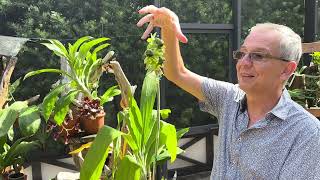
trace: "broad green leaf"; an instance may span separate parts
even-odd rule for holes
[[[0,155],[5,151],[4,146],[7,140],[7,137],[6,136],[2,136],[1,138],[0,136]]]
[[[129,145],[132,150],[132,151],[137,152],[138,151],[138,147],[132,136],[130,134],[127,134],[123,135],[124,139],[128,142]]]
[[[152,117],[152,113],[157,92],[159,83],[159,79],[156,74],[153,71],[152,73],[148,73],[145,77],[142,88],[140,103],[141,114],[142,118],[143,126],[142,124],[143,132],[143,144],[145,144],[150,136],[150,132],[152,128],[154,123],[154,119]]]
[[[38,130],[40,126],[41,121],[40,117],[39,108],[36,106],[33,106],[23,109],[19,116],[19,125],[21,132],[23,136],[31,136],[35,134]]]
[[[17,101],[13,103],[7,108],[20,112],[21,109],[28,107],[27,101]]]
[[[22,141],[26,138],[22,138],[18,140],[11,146],[11,147],[8,152],[4,160],[5,165],[10,166],[8,165],[12,165],[13,162],[15,158],[16,158],[19,156],[25,157],[27,153],[34,149],[39,148],[41,147],[40,143],[35,141],[30,142],[26,142]]]
[[[160,153],[157,157],[157,164],[162,164],[164,163],[171,158],[171,157],[170,153],[166,150],[164,150],[164,151]],[[177,149],[177,154],[180,154],[184,152],[184,150],[180,149],[182,148],[176,147]]]
[[[7,134],[9,140],[12,141],[13,141],[14,137],[14,129],[12,125]]]
[[[141,174],[141,165],[137,162],[135,158],[129,155],[126,155],[121,161],[119,165],[119,167],[115,175],[115,179],[118,180],[140,180]]]
[[[99,60],[92,63],[87,72],[84,72],[83,76],[85,77],[86,86],[89,86],[89,83],[95,83],[91,80],[93,79],[94,81],[98,80],[101,74],[101,70],[98,68],[101,67],[101,59],[99,59]],[[97,73],[98,75],[99,77],[97,77]]]
[[[108,155],[108,148],[114,139],[120,136],[121,136],[122,132],[107,126],[103,126],[99,131],[94,141],[85,157],[85,159],[82,167],[80,173],[80,179],[83,180],[96,180],[100,178],[103,166]]]
[[[89,78],[90,72],[90,70],[93,65],[94,61],[91,59],[93,58],[89,59],[85,64],[82,72],[82,77],[81,77],[86,84],[90,83],[89,82],[90,76]]]
[[[171,157],[171,162],[172,162],[176,159],[177,151],[176,146],[177,148],[177,137],[176,130],[175,126],[170,124],[163,121],[161,121],[160,139],[160,145],[162,140],[165,140],[165,144],[169,153]]]
[[[119,91],[117,84],[116,86],[113,86],[109,88],[108,89],[100,98],[100,101],[101,105],[102,105],[107,102],[112,101],[114,96],[122,94],[121,93],[120,89]]]
[[[174,126],[175,125],[172,125],[163,121],[160,121],[160,135],[159,139],[158,150],[157,151],[162,147],[165,146],[165,148],[168,152],[169,153],[171,158],[171,162],[173,162],[176,158],[177,153],[176,149],[177,145],[177,139],[176,130]],[[147,165],[150,165],[154,160],[155,154],[156,156],[155,149],[155,145],[156,133],[155,129],[156,129],[155,125],[153,129],[150,137],[146,145],[147,149],[146,149],[148,153],[147,154]],[[160,153],[161,152],[157,152],[158,153]]]
[[[143,131],[141,125],[142,127],[142,119],[140,110],[134,98],[132,97],[130,98],[129,99],[129,118],[127,124],[130,132],[133,138],[138,146],[138,148],[142,148],[142,139]]]
[[[72,48],[69,47],[69,55],[74,57],[77,55],[75,55],[79,48],[81,44],[90,39],[92,39],[92,37],[90,36],[86,36],[79,38],[72,46]]]
[[[107,43],[103,43],[105,44],[100,45],[93,50],[92,55],[95,56],[97,55],[95,54],[102,50],[109,46],[111,44]]]
[[[121,123],[124,122],[125,123],[128,118],[128,112],[125,110],[121,111],[120,110],[117,114],[117,118],[118,124],[117,122],[118,126],[117,124],[117,129],[120,129]]]
[[[49,92],[51,93],[47,94],[42,103],[41,108],[42,106],[42,111],[41,111],[44,118],[46,122],[47,122],[50,116],[51,115],[56,103],[58,99],[58,95],[66,88],[64,87],[68,84],[61,84],[51,91]]]
[[[62,74],[67,77],[71,79],[72,81],[74,78],[66,72],[59,69],[39,69],[41,70],[32,71],[28,73],[25,75],[23,80],[25,80],[25,79],[30,77],[36,75],[43,73],[55,73]]]
[[[154,126],[152,128],[150,135],[146,144],[145,143],[146,162],[147,166],[150,166],[152,162],[153,162],[155,158],[154,158],[156,154],[155,145],[157,137],[157,130],[156,132],[157,127],[155,123],[154,124]],[[154,120],[154,122],[156,121],[156,116],[153,116]]]
[[[9,89],[10,94],[13,94],[19,85],[20,85],[21,81],[21,77],[19,78],[18,79],[13,82],[15,83],[10,84]]]
[[[169,109],[161,109],[160,112],[161,117],[163,120],[168,118],[170,113],[171,113],[171,110]]]
[[[79,51],[79,57],[80,59],[84,59],[87,55],[87,54],[91,49],[92,48],[96,45],[105,41],[109,40],[109,38],[98,38],[84,43],[80,46]]]
[[[76,97],[79,91],[70,91],[67,95],[63,96],[57,101],[54,112],[55,112],[55,114],[54,118],[55,122],[59,125],[61,125],[65,118],[69,110],[69,106],[72,101],[75,100]]]
[[[54,52],[57,56],[62,57],[66,57],[66,55],[59,47],[54,44],[48,43],[40,43],[45,46],[50,50]]]
[[[25,101],[16,101],[18,102],[14,102],[12,105],[5,109],[2,109],[0,115],[0,137],[1,137],[7,134],[9,130],[14,123],[18,117],[19,113],[20,110],[27,107],[27,102]]]
[[[180,140],[182,136],[188,132],[189,130],[189,128],[185,128],[181,129],[176,132],[177,136],[177,140]]]
[[[64,45],[58,40],[54,39],[49,39],[49,40],[51,43],[52,44],[56,45],[61,51],[62,52],[67,56],[68,54],[68,52]]]

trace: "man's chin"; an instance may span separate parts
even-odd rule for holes
[[[247,93],[247,92],[251,90],[249,89],[252,89],[252,85],[241,83],[239,83],[239,88],[242,90]]]

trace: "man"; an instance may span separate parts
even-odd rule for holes
[[[320,124],[318,120],[293,101],[284,87],[285,83],[295,70],[302,53],[301,38],[288,27],[271,23],[259,24],[252,28],[239,50],[234,52],[234,57],[237,61],[236,70],[237,68],[238,85],[206,78],[196,74],[185,68],[180,52],[179,41],[186,43],[187,39],[181,32],[178,18],[170,9],[148,6],[141,9],[139,13],[144,14],[149,13],[136,24],[141,27],[144,23],[150,22],[142,38],[146,38],[155,26],[160,27],[165,47],[165,62],[164,71],[166,78],[199,99],[201,109],[217,116],[219,123],[219,149],[214,158],[214,165],[212,171],[211,179],[320,179]]]

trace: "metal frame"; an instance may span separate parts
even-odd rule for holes
[[[205,171],[211,171],[213,163],[214,152],[213,150],[214,144],[213,137],[214,135],[218,135],[219,128],[217,124],[210,124],[210,125],[191,127],[188,133],[185,134],[183,138],[192,138],[192,139],[180,147],[181,149],[186,150],[190,147],[204,138],[205,138],[206,142],[206,163],[200,162],[196,160],[182,155],[178,155],[177,158],[190,163],[194,164],[194,165],[182,168],[172,169],[171,168],[168,172],[168,177],[173,177],[173,176],[176,171],[179,177],[188,175]]]
[[[317,18],[319,12],[318,11],[318,0],[306,0],[305,3],[305,15],[304,34],[304,42],[307,43],[314,42],[315,40],[316,34],[318,29]],[[311,56],[308,54],[304,54],[303,56],[303,60],[305,65],[309,65],[311,60]]]

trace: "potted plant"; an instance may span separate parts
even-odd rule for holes
[[[0,179],[26,179],[26,177],[21,170],[27,153],[31,150],[40,146],[39,140],[34,140],[34,134],[38,131],[41,121],[38,106],[29,104],[38,99],[38,95],[25,101],[15,101],[12,95],[16,89],[20,82],[20,78],[11,84],[10,80],[14,67],[16,63],[17,59],[13,57],[11,57],[3,72],[2,72],[0,92],[1,96],[0,111]],[[7,63],[4,60],[3,63]]]
[[[32,136],[38,131],[41,121],[39,111],[37,106],[28,106],[28,101],[16,101],[9,106],[3,109],[0,109],[0,168],[1,174],[0,179],[4,178],[13,179],[26,179],[26,175],[25,175],[20,171],[22,167],[27,153],[32,150],[36,148],[40,147],[40,143],[36,140],[31,140]]]
[[[289,90],[289,92],[293,100],[294,100],[298,103],[304,107],[312,114],[317,117],[320,117],[320,61],[320,52],[314,52],[311,54],[312,60],[310,66],[303,66],[298,70],[295,72],[291,80],[288,84]]]
[[[77,40],[73,45],[69,43],[67,48],[59,40],[48,40],[48,43],[41,43],[60,57],[65,58],[69,71],[70,72],[58,69],[43,69],[30,72],[25,75],[24,79],[38,74],[47,72],[54,73],[58,73],[68,78],[69,81],[61,83],[52,89],[44,99],[41,107],[41,111],[44,118],[47,122],[51,116],[54,123],[61,127],[55,132],[55,137],[64,136],[66,141],[69,136],[76,134],[82,129],[83,129],[89,134],[95,133],[103,126],[105,113],[102,106],[106,102],[111,101],[113,96],[120,94],[120,92],[115,85],[108,89],[103,95],[99,96],[97,92],[100,77],[105,70],[104,66],[113,56],[114,52],[110,51],[103,59],[98,57],[98,53],[110,45],[111,44],[105,43],[110,39],[105,37],[96,39],[88,36],[86,36]],[[96,127],[87,129],[85,125],[91,125],[96,123]]]
[[[183,151],[177,145],[178,140],[189,129],[183,129],[177,132],[175,126],[161,120],[167,118],[170,110],[166,109],[160,110],[160,93],[159,82],[162,75],[163,51],[164,49],[162,41],[153,34],[149,39],[144,61],[146,65],[147,72],[143,83],[139,107],[133,96],[129,93],[128,102],[128,107],[118,113],[118,125],[117,129],[105,125],[99,132],[90,147],[83,164],[80,174],[80,179],[99,179],[101,175],[106,159],[111,151],[111,155],[108,165],[110,173],[106,175],[108,179],[133,179],[137,180],[144,179],[155,179],[155,166],[169,159],[173,162],[178,154]],[[153,109],[156,98],[158,95],[157,104],[157,110]]]

